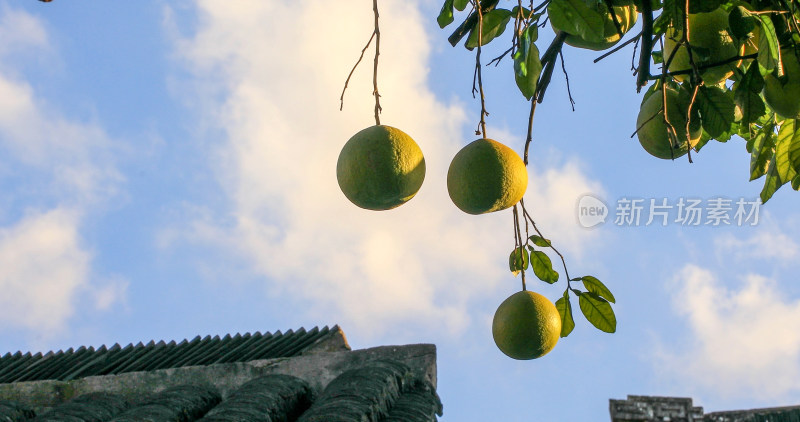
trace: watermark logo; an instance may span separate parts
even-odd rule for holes
[[[761,202],[758,198],[750,200],[741,197],[737,200],[720,197],[709,198],[705,200],[698,198],[677,198],[673,200],[666,198],[630,198],[624,197],[617,200],[613,211],[599,198],[587,194],[579,198],[577,209],[578,220],[581,227],[590,228],[604,223],[610,213],[614,213],[613,223],[618,226],[643,226],[675,224],[685,226],[727,226],[734,225],[741,226],[748,225],[755,226],[758,222]]]
[[[609,212],[607,205],[601,200],[591,195],[583,195],[578,199],[577,213],[578,221],[581,226],[585,228],[590,228],[596,226],[605,222]]]

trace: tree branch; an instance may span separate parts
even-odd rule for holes
[[[459,43],[461,39],[469,33],[479,20],[480,15],[473,11],[467,18],[447,39],[454,48]],[[500,0],[487,0],[481,3],[481,15],[493,10]]]
[[[650,65],[653,43],[652,31],[653,27],[653,15],[651,1],[641,1],[642,7],[641,13],[643,20],[643,26],[641,38],[641,50],[636,84],[637,93],[641,91],[641,88],[645,86],[650,76]]]

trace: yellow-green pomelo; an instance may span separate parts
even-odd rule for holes
[[[668,88],[666,92],[667,114],[670,123],[675,130],[680,143],[678,144],[672,143],[667,131],[668,127],[663,117],[663,100],[661,91],[657,91],[650,95],[642,104],[637,119],[637,135],[640,143],[646,151],[657,158],[666,159],[677,158],[687,153],[689,143],[693,147],[697,144],[702,134],[702,129],[698,120],[693,119],[690,128],[690,135],[689,142],[687,142],[686,125],[686,120],[688,105],[681,101],[679,93],[673,89]]]
[[[565,42],[571,46],[599,51],[607,49],[616,44],[622,37],[626,33],[633,27],[637,20],[638,14],[633,4],[620,6],[613,6],[614,13],[622,31],[622,36],[618,31],[611,14],[606,6],[605,1],[591,0],[583,0],[588,6],[595,9],[603,16],[604,26],[603,40],[598,42],[594,41],[588,41],[577,35],[571,34],[566,37]]]
[[[399,206],[411,199],[418,191],[422,184],[425,176],[425,161],[421,150],[417,144],[409,135],[394,127],[382,125],[375,125],[362,130],[351,137],[344,146],[340,153],[337,164],[337,177],[340,188],[347,198],[357,206],[371,210],[388,210]]]
[[[508,208],[520,201],[526,191],[528,180],[527,169],[518,154],[505,145],[491,139],[482,138],[472,142],[460,150],[455,156],[450,164],[447,176],[447,186],[450,197],[458,208],[469,214],[483,214]]]
[[[763,91],[765,101],[776,113],[785,118],[791,118],[795,119],[800,118],[800,60],[793,49],[783,49],[781,52],[784,76],[780,78],[771,73],[764,76],[765,85]]]
[[[726,60],[736,56],[742,51],[728,31],[728,13],[719,7],[714,12],[689,14],[689,41],[692,46],[707,49],[710,55],[703,61],[697,54],[693,54],[694,62],[698,67]],[[738,61],[701,70],[701,75],[706,84],[716,84],[730,77],[741,61]],[[687,70],[691,69],[688,52],[685,45],[681,45],[677,50],[669,67],[670,72]],[[666,62],[682,37],[682,32],[669,28],[666,33],[663,56]],[[682,82],[689,78],[688,74],[674,75],[675,79]]]
[[[492,332],[495,343],[502,352],[512,358],[520,360],[534,359],[545,355],[554,348],[560,337],[562,323],[558,310],[550,300],[540,294],[529,291],[520,291],[507,298],[498,308],[494,316],[492,326]]]

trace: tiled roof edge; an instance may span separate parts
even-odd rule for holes
[[[305,347],[301,355],[305,355],[317,353],[344,351],[350,351],[351,349],[346,339],[346,337],[342,329],[338,325],[334,325],[326,335],[321,337]]]
[[[49,380],[0,384],[0,400],[13,400],[37,409],[54,406],[82,394],[100,391],[120,394],[126,397],[135,397],[183,384],[204,385],[213,385],[225,396],[249,380],[267,374],[278,373],[296,376],[307,381],[315,394],[323,390],[327,384],[344,371],[378,359],[387,359],[399,361],[411,367],[415,376],[427,381],[436,387],[436,348],[431,343],[399,346],[384,346],[359,350],[309,354],[286,358],[259,360],[247,362],[214,364],[206,366],[195,366],[101,376],[94,376],[68,381],[57,381]]]
[[[772,413],[787,412],[795,410],[800,410],[800,405],[795,405],[793,406],[774,407],[766,408],[761,408],[737,410],[718,411],[707,413],[704,416],[708,418],[719,418],[724,416],[728,417],[754,415],[764,413]]]

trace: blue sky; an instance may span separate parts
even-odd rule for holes
[[[439,2],[381,0],[382,41],[379,74],[383,123],[401,128],[415,138],[425,153],[428,174],[420,193],[406,205],[388,212],[367,212],[350,204],[335,185],[335,164],[339,149],[353,133],[373,123],[370,67],[362,64],[354,76],[339,112],[341,86],[372,30],[371,2],[280,2],[156,1],[96,3],[83,0],[44,2],[0,0],[0,287],[0,351],[42,351],[71,347],[341,324],[353,348],[425,342],[436,344],[445,421],[607,420],[609,399],[634,394],[692,396],[706,411],[795,404],[800,389],[800,289],[797,284],[800,229],[797,194],[785,186],[760,211],[756,226],[614,225],[615,204],[621,198],[665,199],[674,206],[681,198],[754,200],[762,184],[747,182],[749,158],[741,139],[707,145],[693,163],[652,159],[632,138],[640,98],[635,91],[628,48],[594,65],[595,53],[568,48],[564,54],[577,111],[570,111],[563,75],[557,71],[544,103],[537,108],[526,201],[540,227],[565,254],[571,275],[593,274],[615,293],[618,333],[605,335],[580,318],[574,332],[541,360],[513,361],[497,350],[491,338],[491,318],[499,303],[520,288],[505,264],[512,245],[510,211],[474,217],[460,212],[448,199],[444,180],[451,156],[475,137],[479,105],[470,95],[474,54],[450,46],[435,21]],[[484,70],[490,136],[521,152],[527,123],[528,104],[514,86],[510,61]],[[587,230],[578,223],[576,203],[586,193],[604,200],[612,213],[606,223]],[[534,283],[529,286],[555,301],[565,286]],[[485,59],[501,54],[501,46],[488,47]],[[540,50],[552,35],[543,29]]]

